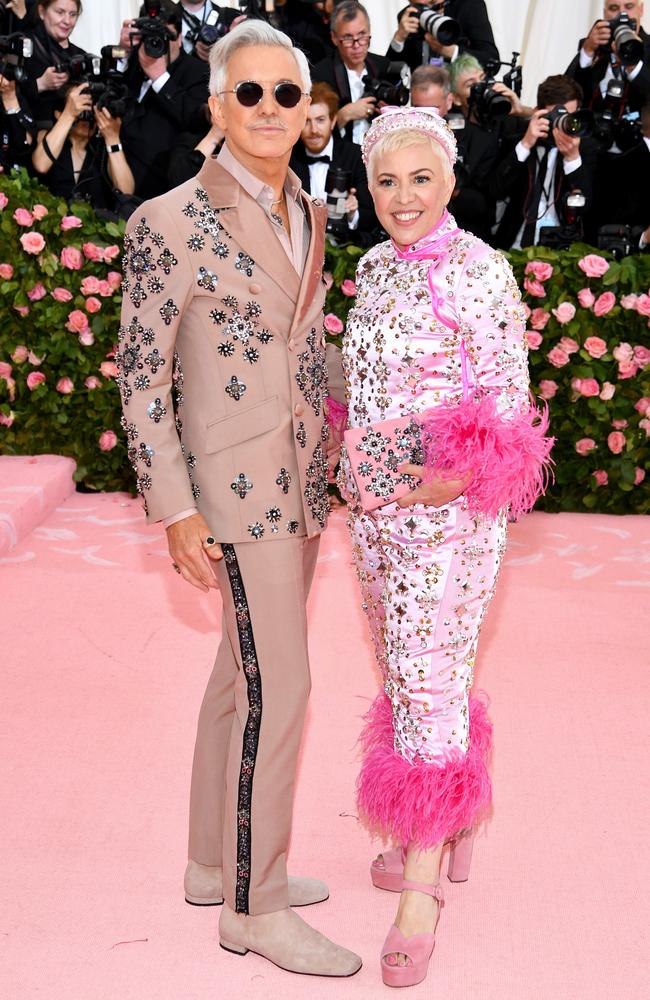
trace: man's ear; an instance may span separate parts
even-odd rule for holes
[[[227,131],[226,126],[223,103],[218,95],[210,95],[208,99],[208,104],[212,120],[223,132]]]

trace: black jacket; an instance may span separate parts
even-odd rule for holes
[[[529,207],[531,194],[534,190],[539,162],[535,146],[524,163],[518,161],[515,149],[515,141],[496,169],[490,191],[498,200],[509,199],[495,237],[495,246],[506,250],[511,248],[524,221],[524,217]],[[557,156],[552,189],[556,202],[556,209],[560,222],[564,222],[564,198],[571,190],[580,189],[586,197],[586,212],[592,205],[598,147],[594,140],[583,139],[580,146],[581,166],[569,175],[564,174],[562,155]]]
[[[350,186],[356,189],[356,194],[359,204],[359,220],[357,232],[370,232],[378,227],[378,223],[368,185],[367,175],[358,145],[338,137],[335,130],[332,165],[350,171],[352,179]],[[311,195],[309,169],[307,155],[303,143],[299,140],[294,147],[289,165],[301,180],[304,190]]]
[[[331,56],[322,60],[315,66],[312,75],[313,82],[325,82],[338,94],[341,107],[349,104],[352,100],[346,68],[336,49]],[[386,57],[369,52],[365,63],[367,75],[374,79],[384,79],[391,60]],[[349,122],[345,131],[345,138],[352,142],[353,122]]]
[[[279,28],[290,36],[295,45],[303,51],[312,67],[331,55],[335,51],[331,38],[330,26],[324,21],[320,12],[300,0],[287,0],[283,7],[278,7],[277,13],[280,18]]]
[[[500,56],[494,40],[494,36],[486,7],[485,0],[449,0],[445,8],[445,13],[459,22],[462,34],[458,44],[460,52],[475,56],[484,65],[489,60],[499,60]],[[423,51],[424,39],[414,35],[405,40],[403,52],[399,53],[390,44],[386,54],[391,61],[406,61],[412,70],[426,62]],[[403,7],[398,14],[398,21],[407,8]]]
[[[498,162],[500,147],[499,132],[490,132],[471,122],[466,122],[464,129],[455,132],[458,148],[458,158],[456,168],[456,185],[449,207],[460,227],[472,233],[486,242],[492,243],[491,228],[494,222],[496,203],[490,189],[490,183]]]
[[[48,67],[67,62],[75,56],[84,54],[84,50],[70,42],[67,48],[60,46],[45,30],[43,23],[40,19],[33,28],[24,32],[32,39],[34,48],[33,56],[26,62],[27,78],[21,85],[21,89],[29,106],[32,115],[37,125],[48,127],[55,122],[54,110],[60,106],[60,97],[58,91],[48,91],[38,92],[36,81]]]
[[[603,99],[600,89],[600,84],[606,73],[611,60],[609,54],[597,54],[591,66],[585,69],[580,68],[580,51],[585,39],[581,39],[578,48],[578,53],[566,70],[566,74],[579,83],[584,91],[584,105],[598,111],[603,107]],[[650,36],[641,27],[638,32],[644,43],[643,65],[635,79],[627,82],[624,95],[624,103],[632,111],[639,111],[650,95]]]
[[[634,228],[644,230],[650,225],[650,151],[645,141],[622,155],[609,154],[601,159],[596,180],[595,214],[597,225],[611,224],[628,225]]]
[[[126,117],[121,130],[121,139],[126,157],[135,179],[135,192],[138,197],[149,199],[165,192],[172,186],[168,178],[169,154],[177,139],[179,133],[189,131],[205,134],[209,126],[204,110],[208,97],[209,68],[207,64],[182,51],[169,68],[170,78],[158,94],[150,87],[142,101],[137,101],[145,77],[137,60],[137,54],[133,55],[124,77],[135,103]]]

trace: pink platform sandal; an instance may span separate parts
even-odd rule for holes
[[[371,864],[370,869],[371,880],[374,886],[387,891],[400,892],[402,888],[403,872],[405,860],[405,852],[402,847],[381,852],[382,862],[375,858]],[[474,841],[474,830],[469,830],[446,842],[449,844],[448,879],[453,882],[463,882],[468,880]]]
[[[403,880],[400,888],[425,893],[438,900],[439,904],[438,916],[433,933],[422,933],[406,938],[394,923],[389,931],[381,953],[381,970],[384,984],[391,987],[405,987],[419,984],[426,978],[429,962],[435,946],[435,933],[444,899],[443,891],[440,885],[431,885],[407,880]],[[390,963],[387,958],[400,954],[406,955],[407,964],[403,966]]]

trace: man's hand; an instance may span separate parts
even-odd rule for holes
[[[119,42],[119,47],[123,48],[129,52],[131,51],[132,45],[130,35],[133,31],[134,20],[129,19],[122,22],[121,32]]]
[[[579,137],[572,137],[567,135],[555,127],[553,130],[553,136],[558,150],[566,162],[570,162],[580,157],[580,143],[581,141]]]
[[[375,112],[376,104],[376,98],[371,96],[367,97],[363,97],[356,101],[343,106],[339,111],[337,117],[337,123],[340,128],[344,127],[351,121],[370,119]]]
[[[452,59],[452,58],[456,50],[456,45],[444,45],[435,39],[428,31],[425,35],[425,39],[429,45],[430,49],[435,53],[445,58]]]
[[[417,9],[413,7],[408,7],[400,17],[397,30],[394,36],[395,40],[400,43],[404,43],[410,35],[417,33],[419,29],[419,13]]]
[[[592,58],[595,56],[596,51],[599,47],[609,45],[611,37],[611,30],[609,26],[609,21],[601,19],[595,22],[583,44],[584,51]]]
[[[172,560],[178,567],[183,578],[198,589],[206,593],[211,589],[217,589],[217,583],[210,564],[210,560],[219,561],[223,556],[221,548],[218,544],[208,545],[206,539],[212,534],[203,516],[199,514],[194,514],[170,525],[166,530],[168,546]]]
[[[195,43],[195,52],[198,57],[205,62],[209,62],[211,46],[207,45],[199,40]]]
[[[140,45],[138,52],[138,56],[141,67],[146,76],[153,82],[154,82],[161,76],[168,71],[168,61],[166,56],[157,57],[151,57],[145,53],[144,46]]]
[[[414,490],[397,501],[399,507],[403,508],[410,507],[417,503],[438,507],[444,506],[456,499],[461,495],[472,477],[469,473],[466,477],[452,479],[435,476],[429,478]],[[409,463],[400,466],[398,471],[422,480],[427,473],[427,468]]]
[[[549,133],[550,124],[547,117],[548,112],[544,109],[540,109],[535,111],[530,121],[526,132],[521,141],[523,146],[531,151],[538,141],[546,139]]]
[[[358,210],[359,206],[358,200],[356,196],[356,189],[352,188],[349,191],[345,204],[345,212],[350,220]]]

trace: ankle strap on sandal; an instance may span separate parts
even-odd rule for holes
[[[407,880],[403,880],[401,886],[402,890],[407,890],[418,891],[433,897],[441,903],[444,901],[444,893],[440,884],[434,885]]]

